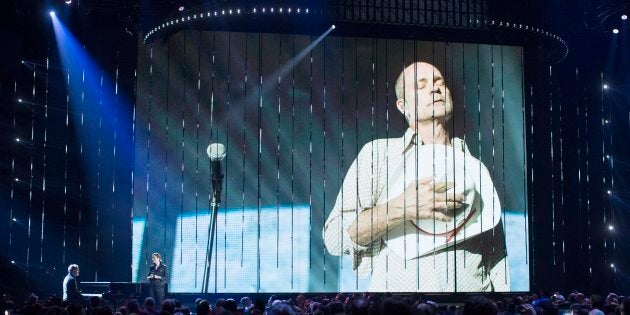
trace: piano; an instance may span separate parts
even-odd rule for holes
[[[123,300],[136,299],[141,303],[149,294],[149,283],[119,282],[81,282],[82,295],[89,298],[95,296],[116,304],[116,305],[120,305]]]

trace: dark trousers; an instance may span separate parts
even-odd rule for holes
[[[156,305],[156,309],[161,309],[161,304],[162,302],[165,298],[165,286],[164,284],[156,283],[150,283],[149,288],[149,294],[155,301]]]

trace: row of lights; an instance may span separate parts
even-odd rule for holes
[[[565,40],[561,37],[557,35],[544,30],[544,29],[522,24],[491,20],[489,25],[499,27],[504,27],[531,32],[545,36],[549,37],[554,40],[560,42],[564,47],[564,54],[563,59],[567,56],[568,52],[568,46]]]
[[[624,14],[622,15],[621,16],[621,20],[626,21],[628,18],[629,17],[625,14]],[[612,32],[613,34],[617,34],[619,33],[619,29],[617,28],[613,28]]]
[[[610,87],[608,84],[604,83],[602,86],[602,89],[607,91]],[[614,232],[615,227],[613,226],[615,225],[608,225],[608,229],[611,233]],[[606,119],[605,119],[603,123],[607,125],[610,124],[610,120]],[[615,265],[614,263],[610,263],[610,268],[615,269]],[[622,15],[621,19],[626,21],[627,17],[626,15]],[[607,193],[609,196],[612,195],[612,191],[607,189]],[[611,159],[611,156],[607,154],[606,157],[607,161]],[[614,35],[618,33],[618,29],[614,29],[613,31]]]
[[[144,39],[145,43],[150,36],[161,30],[180,23],[197,20],[203,18],[210,18],[214,16],[237,15],[241,15],[242,11],[239,7],[238,9],[216,10],[212,12],[209,11],[205,13],[194,14],[179,18],[168,21],[159,25],[148,32]],[[251,10],[251,14],[281,13],[280,14],[286,13],[293,14],[309,14],[310,12],[309,8],[282,8],[284,7],[276,8],[273,7],[269,8],[264,7],[262,8],[254,8]],[[182,6],[179,11],[183,11]]]

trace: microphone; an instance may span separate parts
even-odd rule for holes
[[[219,143],[211,143],[207,148],[207,154],[211,160],[211,161],[216,162],[214,161],[219,161],[219,162],[225,158],[226,154],[225,147],[223,144]]]
[[[207,154],[211,161],[212,174],[213,194],[212,193],[213,203],[220,204],[220,194],[222,186],[223,173],[222,172],[221,161],[225,158],[226,154],[225,146],[220,143],[211,143],[207,148]]]

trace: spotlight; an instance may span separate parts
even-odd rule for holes
[[[610,265],[611,268],[614,268],[615,266],[612,262]]]
[[[614,231],[614,226],[612,225],[610,225],[609,224],[608,229],[612,231],[613,229]]]
[[[616,28],[615,27],[612,31],[613,34],[618,34],[619,32],[620,31]]]
[[[13,260],[10,261],[12,262],[10,263],[15,264],[15,261]]]
[[[183,12],[185,8],[184,6],[179,6],[178,11]]]
[[[66,0],[64,1],[66,5],[70,5],[72,2],[72,0]]]
[[[607,89],[610,87],[606,84],[604,84],[603,87],[603,89]]]
[[[330,27],[333,29],[337,28],[336,27],[334,24]]]
[[[609,194],[610,196],[611,192],[610,189],[609,191],[608,189],[607,194]]]
[[[14,180],[15,182],[19,182],[19,178],[15,178]]]
[[[13,222],[17,222],[17,219],[16,218],[12,218],[12,219]]]
[[[18,100],[18,103],[22,103],[23,101],[20,97]]]
[[[628,16],[626,14],[622,14],[624,15],[621,15],[621,19],[623,20],[627,20]]]
[[[608,155],[606,155],[606,159],[610,159],[610,156]]]
[[[52,17],[54,17],[56,15],[55,11],[51,11],[53,10],[49,11],[49,15]]]
[[[16,138],[15,140],[16,142],[20,142],[22,140],[20,138]]]

